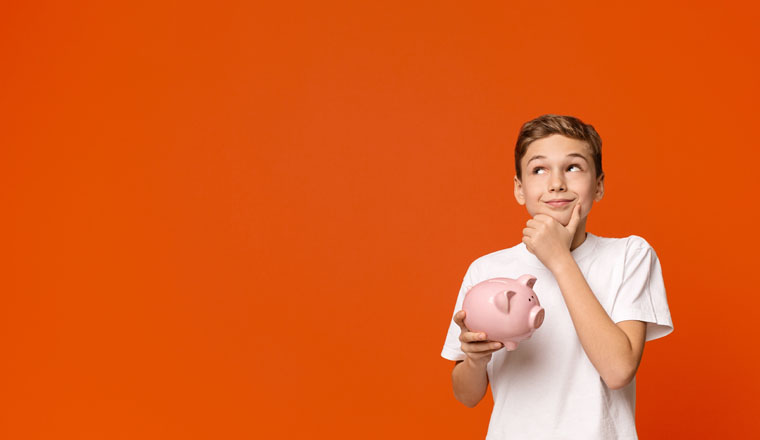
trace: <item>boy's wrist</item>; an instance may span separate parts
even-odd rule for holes
[[[488,358],[483,358],[483,360],[475,360],[468,356],[466,356],[464,362],[468,368],[475,370],[485,370],[490,359]]]
[[[568,251],[556,256],[551,262],[551,266],[547,266],[547,267],[557,279],[557,275],[558,275],[573,267],[573,265],[576,265],[575,261],[572,256],[571,252],[568,249]]]

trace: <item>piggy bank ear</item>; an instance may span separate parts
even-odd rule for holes
[[[503,291],[495,295],[494,300],[495,305],[501,310],[506,313],[509,313],[510,309],[509,304],[512,297],[516,295],[516,292],[512,291]]]
[[[518,278],[518,283],[522,284],[527,286],[527,287],[532,289],[536,281],[537,280],[535,276],[529,274],[525,274]]]

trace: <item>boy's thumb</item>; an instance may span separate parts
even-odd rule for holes
[[[581,202],[579,198],[575,206],[571,215],[571,218],[566,228],[571,231],[570,232],[574,234],[580,221]]]

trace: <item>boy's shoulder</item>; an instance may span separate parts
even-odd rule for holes
[[[648,241],[642,237],[637,235],[631,235],[629,236],[620,238],[596,237],[596,245],[590,253],[591,257],[589,260],[592,264],[604,266],[607,264],[621,264],[627,267],[634,267],[648,261],[659,261],[658,255]]]
[[[607,250],[611,248],[621,251],[631,251],[652,249],[652,246],[643,237],[636,235],[630,235],[626,237],[617,238],[596,236],[590,233],[587,235],[594,238],[595,244],[594,248],[597,252]]]

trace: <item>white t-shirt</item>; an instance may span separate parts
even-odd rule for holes
[[[467,270],[454,309],[454,314],[461,309],[466,289],[481,281],[496,277],[516,278],[527,273],[538,278],[533,288],[546,312],[543,325],[514,351],[500,350],[494,353],[487,367],[494,403],[487,436],[488,440],[506,439],[525,440],[556,439],[586,440],[603,439],[637,439],[635,424],[635,380],[621,389],[612,390],[607,387],[583,350],[556,280],[550,271],[522,244],[489,254],[475,260]],[[659,261],[652,247],[642,237],[604,238],[587,233],[587,239],[571,253],[594,294],[613,321],[638,320],[647,322],[646,341],[668,335],[673,329]],[[460,329],[452,320],[441,355],[448,360],[462,360],[465,356],[460,347]]]

